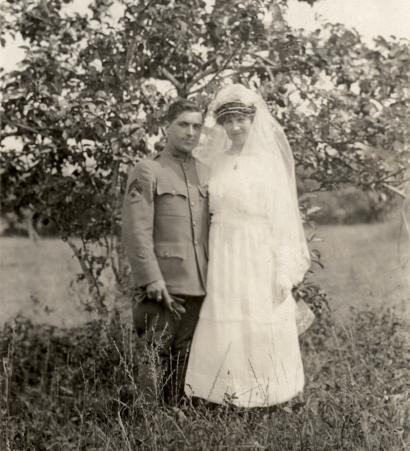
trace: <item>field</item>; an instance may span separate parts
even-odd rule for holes
[[[401,305],[410,316],[410,243],[397,217],[391,221],[384,223],[348,226],[322,226],[318,228],[317,234],[323,241],[315,243],[322,255],[324,270],[316,266],[314,279],[318,281],[329,295],[336,319],[346,318],[351,306],[358,307],[368,305],[373,308]],[[2,301],[0,313],[0,325],[20,312],[38,322],[43,322],[68,327],[82,323],[92,318],[81,306],[81,301],[87,298],[86,287],[71,283],[79,269],[79,265],[71,255],[71,250],[59,240],[45,239],[35,242],[20,238],[0,238],[0,279],[2,295]],[[125,317],[129,317],[128,304],[125,300],[121,306]]]
[[[326,266],[314,276],[329,294],[333,315],[324,310],[301,340],[306,378],[304,393],[288,403],[269,409],[237,409],[230,405],[220,406],[187,403],[177,408],[164,405],[155,390],[148,398],[141,377],[143,344],[136,342],[127,322],[129,314],[127,301],[122,304],[124,323],[114,319],[109,324],[96,320],[82,308],[81,300],[86,298],[85,287],[69,286],[78,266],[63,244],[54,240],[43,240],[36,244],[24,239],[0,239],[1,258],[2,324],[19,313],[25,316],[6,326],[0,335],[0,347],[3,363],[0,373],[0,450],[105,450],[109,451],[138,450],[303,450],[308,451],[359,450],[404,451],[410,448],[410,363],[408,335],[410,280],[410,250],[397,220],[387,223],[367,225],[319,227],[318,234],[324,241],[317,243]],[[154,355],[148,354],[148,372],[155,381],[158,375]],[[356,307],[348,321],[350,307]]]
[[[318,242],[316,246],[321,252],[324,269],[316,271],[315,278],[329,294],[336,318],[345,318],[351,307],[361,307],[368,306],[375,309],[391,306],[402,306],[406,316],[410,320],[410,239],[403,227],[399,217],[395,217],[390,222],[347,226],[321,226],[318,230],[318,236],[323,238],[323,242]]]

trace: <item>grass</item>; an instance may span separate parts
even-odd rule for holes
[[[127,302],[120,306],[121,315],[107,324],[84,312],[81,300],[86,297],[85,286],[69,286],[73,276],[78,269],[68,250],[57,240],[43,240],[37,245],[25,239],[0,239],[2,299],[1,324],[7,323],[0,333],[2,364],[0,371],[0,450],[11,450],[197,450],[219,449],[224,450],[257,449],[276,450],[405,450],[410,448],[410,364],[408,327],[409,307],[399,304],[409,300],[410,251],[402,239],[397,221],[385,224],[321,227],[318,232],[325,241],[318,243],[326,268],[314,276],[330,295],[334,313],[332,319],[325,309],[301,341],[307,383],[303,394],[290,402],[270,409],[238,409],[231,406],[194,405],[187,403],[179,409],[166,406],[156,395],[147,396],[142,376],[146,351],[143,343],[137,341],[129,327]],[[155,364],[149,364],[147,373],[157,377],[158,370]],[[349,314],[351,321],[339,321]],[[385,307],[397,305],[396,311]],[[148,362],[156,361],[152,355]]]
[[[74,282],[76,274],[80,272],[80,266],[67,245],[58,239],[42,239],[36,243],[25,238],[2,237],[0,241],[0,281],[2,297],[2,302],[0,310],[0,326],[17,315],[22,314],[37,323],[45,323],[62,327],[74,327],[96,318],[94,314],[84,309],[89,299],[86,282]],[[114,285],[113,275],[107,270],[103,275],[108,285]],[[130,317],[129,302],[124,300],[123,312]]]
[[[350,307],[362,307],[379,308],[396,305],[403,307],[406,316],[410,321],[410,238],[403,228],[400,219],[396,217],[393,221],[384,223],[364,224],[359,224],[351,226],[320,226],[317,234],[322,237],[323,241],[315,244],[322,254],[322,259],[325,267],[323,271],[318,270],[315,275],[315,279],[325,290],[329,294],[335,314],[340,318],[345,317],[350,311]]]
[[[344,318],[350,311],[351,306],[385,307],[399,304],[408,298],[410,291],[410,240],[406,240],[397,217],[392,222],[365,225],[339,226],[319,226],[317,234],[324,240],[314,244],[320,250],[325,267],[324,271],[317,268],[314,278],[329,295],[331,304],[338,318]],[[44,239],[36,243],[20,238],[0,238],[0,279],[2,295],[2,303],[0,311],[0,325],[21,313],[38,323],[44,322],[64,327],[73,327],[94,318],[91,314],[85,312],[82,304],[87,298],[87,290],[83,284],[70,284],[79,268],[68,247],[58,240]],[[124,318],[131,318],[128,299],[122,299],[119,306]],[[410,305],[407,305],[406,315],[410,320]]]
[[[356,313],[349,327],[335,326],[325,313],[301,341],[307,382],[303,395],[286,404],[269,409],[239,409],[229,405],[217,406],[204,403],[194,406],[188,402],[179,409],[164,405],[158,397],[145,395],[141,374],[144,344],[136,341],[128,327],[114,321],[109,324],[94,321],[74,329],[65,330],[51,326],[35,326],[28,320],[19,318],[4,329],[0,339],[4,370],[1,380],[1,415],[2,435],[0,449],[21,450],[183,450],[238,449],[293,450],[406,450],[410,444],[410,378],[408,348],[401,330],[403,324],[391,310],[381,313],[364,311]],[[158,370],[154,363],[149,369],[154,376]]]

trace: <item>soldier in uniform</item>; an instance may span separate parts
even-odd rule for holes
[[[151,343],[155,343],[164,371],[164,397],[167,402],[176,402],[182,394],[190,342],[196,325],[202,302],[205,296],[209,218],[206,186],[200,184],[197,168],[198,162],[192,157],[192,151],[198,142],[203,122],[203,116],[199,106],[189,100],[179,100],[170,105],[166,119],[167,141],[164,150],[152,159],[145,159],[137,163],[129,174],[123,209],[122,235],[124,248],[130,262],[135,293],[133,305],[134,326],[139,336],[145,335]]]

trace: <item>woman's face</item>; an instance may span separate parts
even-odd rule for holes
[[[232,142],[234,147],[243,146],[245,143],[252,125],[252,118],[248,116],[240,114],[234,114],[226,117],[222,124],[229,138]]]

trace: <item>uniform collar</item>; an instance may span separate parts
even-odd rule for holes
[[[182,163],[186,162],[190,162],[194,159],[193,158],[192,154],[181,155],[177,155],[179,156],[173,154],[169,151],[168,150],[164,150],[164,154],[165,154],[170,158],[174,160]]]

